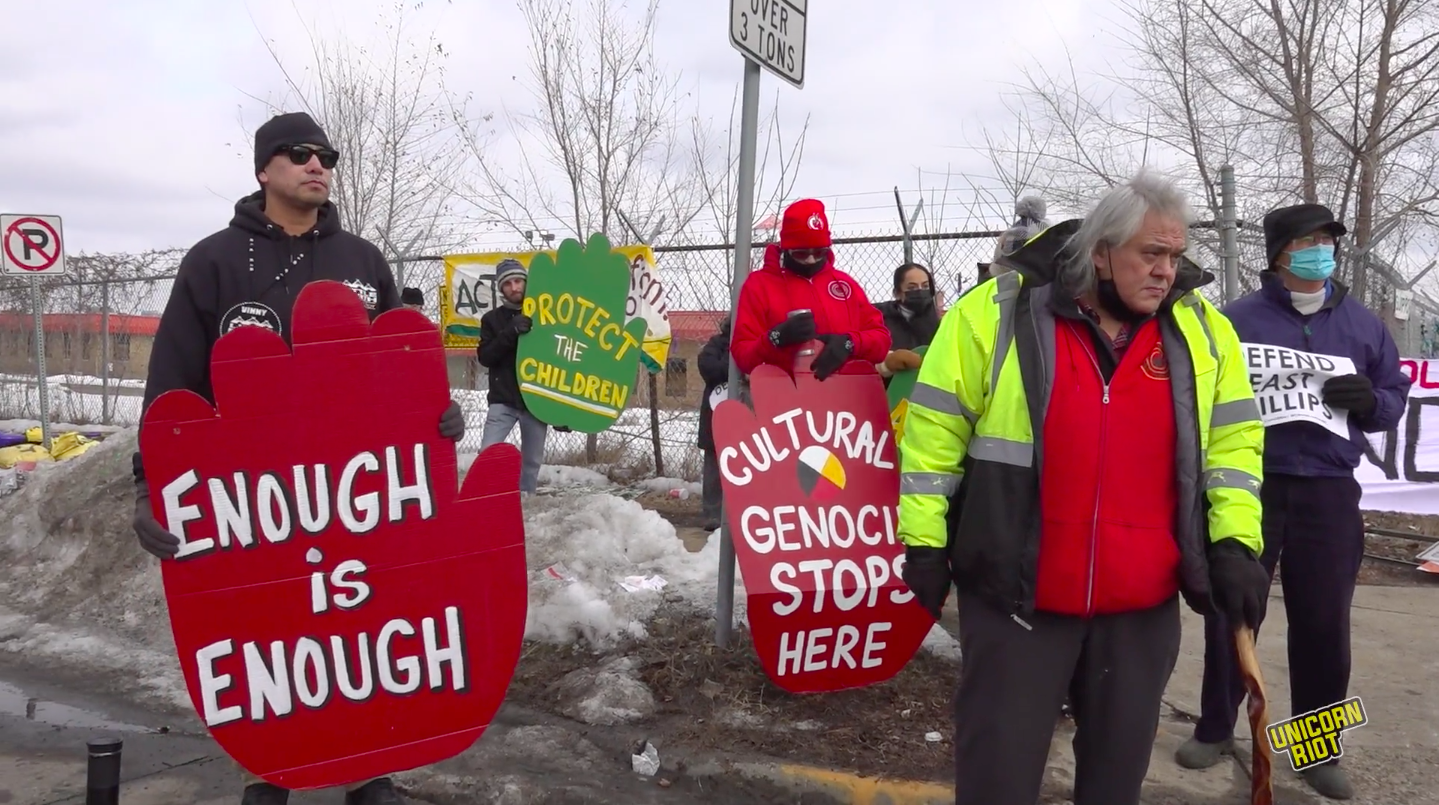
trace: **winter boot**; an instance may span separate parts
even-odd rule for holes
[[[406,801],[397,791],[388,777],[382,777],[371,781],[360,788],[346,793],[345,805],[406,805]]]
[[[1208,743],[1202,742],[1195,738],[1189,738],[1175,753],[1176,762],[1181,766],[1187,769],[1197,770],[1210,768],[1218,763],[1224,755],[1230,755],[1234,753],[1235,745],[1232,738],[1216,743]]]
[[[1348,800],[1354,796],[1354,788],[1346,772],[1335,762],[1330,762],[1304,770],[1301,775],[1307,784],[1318,793],[1327,798],[1337,800]]]
[[[241,805],[288,805],[289,790],[267,783],[261,782],[246,786],[242,796]]]

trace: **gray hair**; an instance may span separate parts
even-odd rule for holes
[[[1129,241],[1141,228],[1146,215],[1152,212],[1181,222],[1187,229],[1192,221],[1192,211],[1185,193],[1174,180],[1147,167],[1128,180],[1114,187],[1105,193],[1068,242],[1066,249],[1068,256],[1059,273],[1058,282],[1069,292],[1077,296],[1090,292],[1096,281],[1096,270],[1092,257],[1093,251],[1102,244],[1117,246]]]

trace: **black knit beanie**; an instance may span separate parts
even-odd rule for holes
[[[254,156],[256,174],[261,172],[280,148],[290,145],[307,143],[322,146],[326,148],[333,148],[326,134],[310,115],[303,112],[296,112],[276,115],[258,128],[254,140],[255,147]]]

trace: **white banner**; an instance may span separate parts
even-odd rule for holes
[[[1362,507],[1367,510],[1392,511],[1426,515],[1439,515],[1439,359],[1402,359],[1401,370],[1413,380],[1405,412],[1397,428],[1383,433],[1368,434],[1370,447],[1356,471],[1356,478],[1363,487]]]
[[[1331,377],[1353,374],[1357,371],[1351,359],[1344,357],[1309,353],[1278,346],[1242,343],[1260,413],[1266,427],[1297,421],[1309,421],[1320,425],[1344,438],[1349,438],[1348,411],[1341,409],[1331,409],[1322,402],[1322,386]]]

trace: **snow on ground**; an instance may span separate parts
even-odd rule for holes
[[[658,477],[640,480],[634,485],[649,492],[664,494],[680,491],[684,497],[702,495],[702,487],[700,483],[677,478]]]
[[[170,634],[161,578],[155,560],[138,547],[131,526],[134,505],[130,463],[137,431],[127,427],[73,460],[40,465],[18,490],[0,499],[0,651],[117,674],[132,691],[156,704],[189,707]],[[611,492],[624,492],[603,476],[581,467],[544,466],[540,494],[525,500],[528,563],[532,573],[528,635],[535,640],[584,644],[602,651],[627,636],[644,637],[646,624],[663,602],[713,612],[718,563],[718,536],[700,553],[688,553],[671,525],[657,514]],[[559,563],[573,581],[552,580],[544,571]],[[666,582],[661,589],[651,589],[657,576]]]
[[[136,444],[136,430],[127,427],[74,460],[40,465],[18,490],[0,499],[0,651],[87,667],[120,678],[131,692],[156,704],[189,708],[171,637],[160,574],[154,559],[140,549],[130,528],[134,505],[129,461]],[[713,532],[702,550],[690,554],[668,520],[621,495],[627,491],[589,469],[547,465],[542,469],[540,494],[525,499],[527,565],[531,572],[527,639],[607,651],[627,639],[645,639],[647,624],[662,605],[713,614],[718,583],[719,535]],[[948,657],[958,652],[954,639],[937,626],[925,643],[930,650]],[[678,479],[651,479],[637,485],[648,492],[696,487]],[[735,626],[746,625],[743,580],[736,572]]]
[[[0,499],[0,650],[32,660],[53,660],[56,666],[82,665],[123,681],[127,688],[163,705],[189,707],[170,634],[160,575],[151,557],[139,549],[130,525],[134,504],[130,467],[136,443],[133,428],[110,437],[73,460],[39,464],[18,490]]]
[[[653,469],[654,448],[649,409],[645,408],[628,408],[611,428],[598,436],[597,451],[604,464]],[[48,382],[50,417],[53,421],[96,423],[105,422],[104,396],[98,392],[105,387],[97,377],[53,375]],[[698,409],[688,410],[663,410],[659,413],[661,457],[666,473],[698,478],[702,454],[695,445],[698,423]],[[37,418],[40,410],[35,377],[0,373],[0,417]],[[452,398],[459,402],[465,413],[467,432],[459,447],[462,453],[474,454],[479,451],[487,409],[486,391],[452,389]],[[143,381],[110,380],[109,422],[120,427],[138,424]],[[568,464],[585,455],[587,434],[575,432],[565,433],[550,431],[546,440],[546,462]],[[515,428],[507,440],[519,446],[519,428]],[[81,431],[96,432],[96,426],[85,425]]]
[[[644,639],[648,622],[663,601],[713,613],[719,566],[719,539],[716,531],[699,553],[688,552],[668,521],[633,501],[600,492],[580,495],[540,495],[527,501],[527,555],[532,577],[527,638],[559,644],[582,642],[603,651],[625,638]],[[663,579],[663,587],[648,589],[656,577]],[[742,608],[743,590],[737,593]]]
[[[590,468],[564,465],[550,465],[546,464],[541,466],[538,480],[538,484],[542,487],[573,489],[578,488],[604,488],[614,486],[604,475]]]

